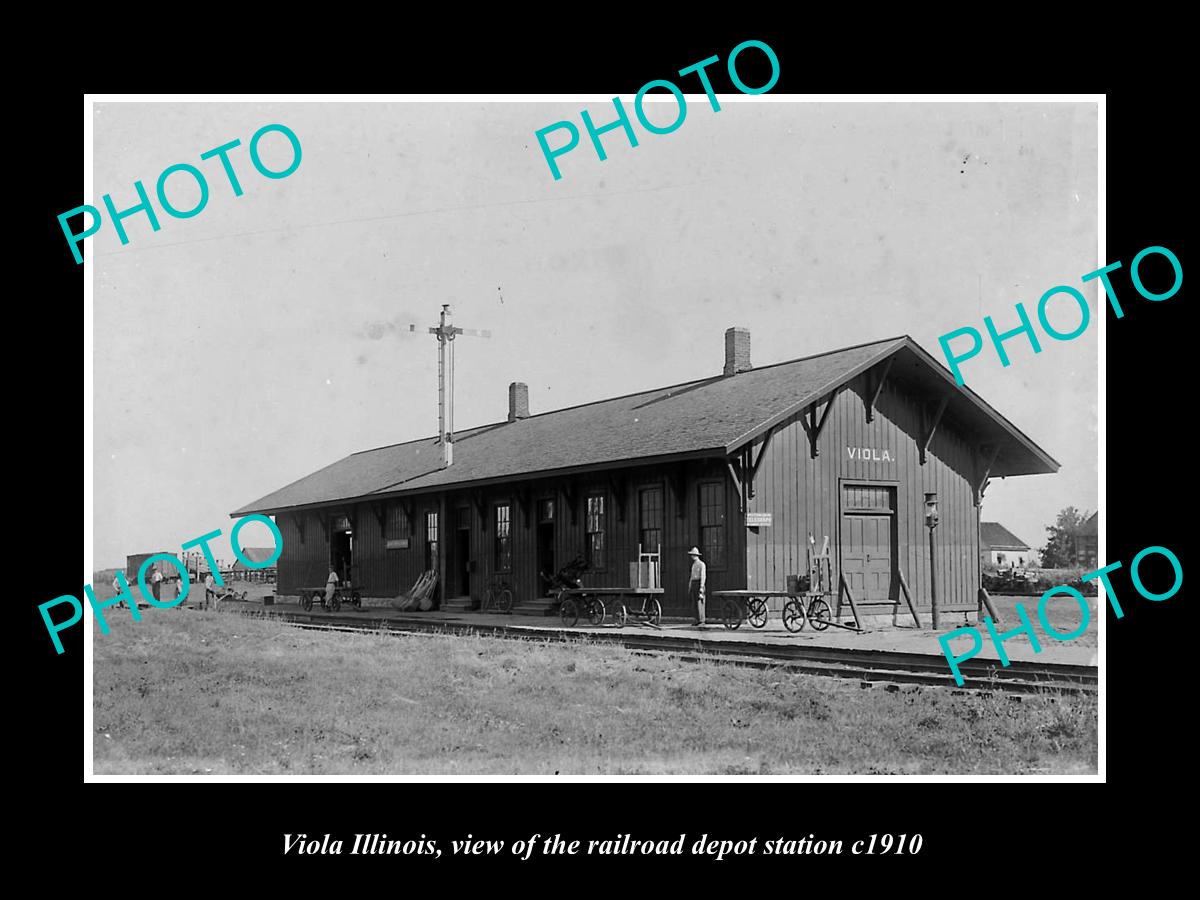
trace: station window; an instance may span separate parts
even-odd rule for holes
[[[605,533],[606,529],[605,498],[603,493],[588,494],[586,503],[587,561],[591,570],[596,571],[601,571],[605,569]]]
[[[494,558],[496,571],[505,572],[511,571],[512,558],[511,539],[511,507],[508,503],[495,506],[495,554]]]
[[[706,564],[711,567],[722,567],[725,563],[725,494],[724,485],[719,482],[703,482],[699,486],[700,528],[700,547]]]
[[[662,542],[663,516],[663,490],[660,486],[639,489],[639,537],[643,552],[651,553],[658,552]]]
[[[425,566],[427,570],[437,571],[439,566],[438,561],[439,525],[437,512],[426,512]]]

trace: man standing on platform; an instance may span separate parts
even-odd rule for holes
[[[331,565],[329,575],[327,579],[325,597],[326,606],[331,607],[333,597],[339,583],[339,579],[337,571],[335,567]]]
[[[705,621],[706,564],[700,557],[700,551],[694,546],[689,552],[692,563],[691,567],[689,585],[689,598],[695,604],[696,612],[696,619],[693,624],[698,627],[705,627]]]

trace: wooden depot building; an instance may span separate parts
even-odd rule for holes
[[[531,416],[526,385],[510,384],[508,420],[454,433],[452,463],[445,465],[437,436],[358,452],[240,508],[233,517],[255,512],[273,516],[284,538],[276,590],[284,597],[325,582],[331,563],[367,598],[394,599],[426,570],[437,571],[443,605],[460,608],[480,601],[489,580],[499,577],[512,587],[518,612],[546,610],[541,571],[554,571],[580,553],[591,563],[582,584],[592,587],[625,587],[639,547],[661,548],[664,613],[687,616],[688,548],[698,546],[707,564],[708,589],[784,589],[788,574],[806,573],[809,535],[830,541],[834,586],[843,577],[859,604],[875,615],[897,608],[903,575],[920,609],[930,607],[930,556],[925,494],[935,491],[940,520],[934,535],[938,605],[945,610],[975,611],[980,580],[980,506],[989,478],[1056,472],[1058,463],[906,335],[757,368],[750,366],[750,332],[732,327],[725,334],[725,367],[718,376]]]

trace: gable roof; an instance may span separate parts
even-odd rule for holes
[[[276,553],[276,548],[272,547],[265,548],[255,547],[241,547],[242,555],[249,559],[253,563],[262,563],[271,558]],[[249,569],[239,558],[233,565],[233,569]]]
[[[1080,527],[1079,535],[1098,535],[1098,511],[1092,514]]]
[[[728,455],[884,360],[891,359],[889,376],[950,396],[943,421],[955,421],[985,442],[1004,444],[990,471],[993,476],[1056,472],[1059,464],[968,388],[956,386],[952,375],[906,335],[744,371],[734,376],[718,376],[461,431],[454,436],[454,465],[443,469],[437,436],[355,453],[235,511],[232,516],[430,491],[455,486],[693,457]]]
[[[1027,550],[1031,548],[1001,524],[994,522],[980,522],[980,537],[981,549],[1018,550]]]

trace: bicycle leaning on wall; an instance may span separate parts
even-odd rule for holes
[[[514,595],[510,585],[504,580],[502,576],[497,574],[492,577],[485,588],[485,592],[481,607],[481,612],[506,614],[511,613]]]

